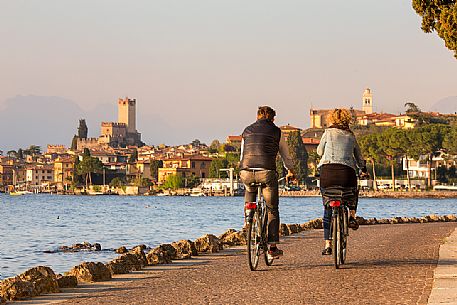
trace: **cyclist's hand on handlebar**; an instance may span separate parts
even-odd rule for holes
[[[292,171],[288,170],[288,172],[285,178],[286,178],[286,182],[289,183],[292,181],[294,181],[295,183],[296,179],[296,178]]]
[[[370,176],[368,172],[362,172],[360,175],[360,179],[365,180],[371,179],[370,178]]]

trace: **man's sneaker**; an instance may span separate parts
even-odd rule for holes
[[[323,255],[331,255],[332,253],[332,249],[331,247],[327,247],[323,249],[322,254]]]
[[[268,250],[268,255],[269,259],[277,259],[281,256],[283,256],[283,250],[281,250],[276,247],[274,248],[270,248],[269,252]]]
[[[359,227],[359,225],[357,221],[354,217],[350,217],[349,220],[348,227],[354,230],[357,230]]]

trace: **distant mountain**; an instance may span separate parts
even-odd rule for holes
[[[451,96],[442,99],[437,102],[431,106],[430,110],[442,113],[457,113],[457,96]]]
[[[81,107],[71,100],[60,97],[52,96],[17,96],[6,100],[0,107],[0,149],[5,151],[13,149],[24,148],[33,144],[41,146],[44,152],[47,144],[62,144],[66,146],[70,146],[72,137],[77,131],[79,119],[86,119],[89,129],[89,136],[96,137],[100,136],[100,122],[117,120],[116,114],[117,110],[117,104],[100,104],[90,111],[85,111]]]

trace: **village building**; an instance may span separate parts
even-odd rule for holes
[[[42,186],[49,186],[54,180],[54,165],[50,164],[37,164],[27,167],[26,172],[26,182],[28,186],[35,186],[39,188]]]
[[[61,158],[54,159],[54,182],[58,190],[68,190],[70,187],[74,179],[75,164],[74,157],[65,157]]]
[[[163,167],[158,169],[158,182],[162,183],[166,180],[169,175],[180,175],[184,178],[187,177],[194,176],[198,178],[205,178],[209,177],[209,171],[212,159],[208,157],[200,156],[191,156],[189,157],[183,157],[171,158],[163,160]]]

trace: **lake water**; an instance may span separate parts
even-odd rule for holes
[[[115,249],[124,245],[129,248],[139,244],[144,244],[154,247],[160,244],[186,239],[193,240],[207,233],[218,235],[224,232],[229,228],[240,229],[243,223],[243,197],[213,197],[93,196],[32,195],[16,196],[0,194],[0,279],[13,276],[37,265],[46,265],[61,273],[84,261],[97,261],[106,262],[118,255],[111,251],[67,253],[44,253],[44,251],[55,250],[60,246],[83,242],[100,243],[103,249]],[[453,199],[386,199],[360,198],[358,215],[365,217],[389,218],[395,216],[418,217],[430,214],[457,214],[457,201]],[[321,216],[322,210],[320,197],[290,198],[281,197],[280,202],[281,223],[302,223]]]

